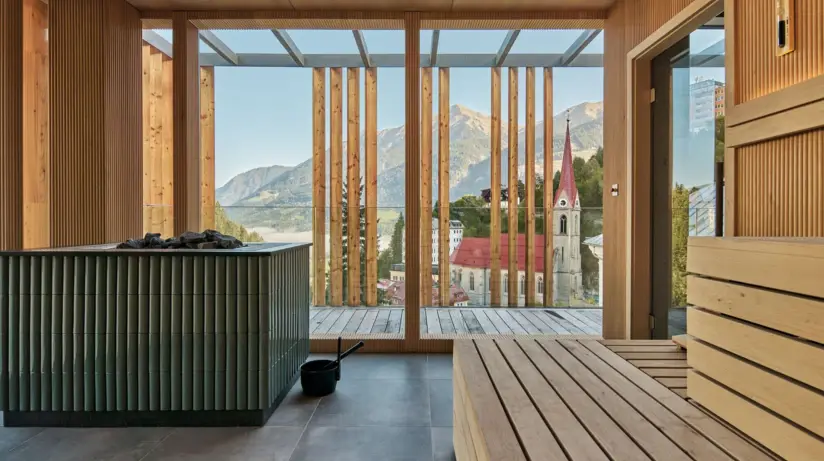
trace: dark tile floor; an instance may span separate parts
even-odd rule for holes
[[[342,378],[335,394],[319,399],[303,397],[298,382],[263,428],[165,428],[77,429],[0,428],[0,460],[78,460],[258,460],[297,461],[310,460],[361,461],[365,460],[398,461],[449,461],[455,459],[452,444],[452,355],[400,355],[356,354],[343,361]]]

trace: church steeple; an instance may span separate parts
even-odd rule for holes
[[[564,149],[560,177],[560,183],[555,195],[555,207],[558,207],[562,200],[566,200],[566,207],[575,208],[578,197],[578,192],[575,180],[570,136],[569,121],[569,111],[567,111],[567,122]]]

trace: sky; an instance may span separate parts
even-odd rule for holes
[[[297,165],[312,156],[312,127],[311,70],[298,68],[219,67],[215,68],[216,164],[216,185],[223,185],[235,175],[256,167],[274,165]],[[602,68],[555,68],[554,73],[553,98],[555,114],[578,103],[603,101],[604,76]],[[450,72],[450,103],[463,105],[483,113],[490,113],[490,70],[486,68],[452,68]],[[404,68],[380,68],[378,72],[378,128],[383,129],[404,125]],[[358,53],[351,30],[288,30],[292,38],[302,53]],[[450,31],[440,31],[439,53],[496,53],[508,31]],[[580,34],[582,30],[523,30],[516,41],[510,53],[563,53]],[[236,53],[286,53],[269,30],[219,30],[213,32]],[[369,53],[404,53],[404,31],[363,31]],[[691,49],[703,49],[723,37],[723,31],[698,31],[691,43]],[[536,120],[542,120],[543,76],[536,68]],[[519,123],[525,121],[525,71],[519,70]],[[604,36],[600,34],[582,53],[604,53]],[[431,46],[432,31],[421,31],[421,50],[427,53]],[[502,101],[508,98],[506,74],[502,72]],[[723,69],[706,76],[723,80]],[[171,42],[171,31],[156,31]],[[507,118],[507,103],[502,105],[502,118]],[[212,51],[201,41],[201,52]]]

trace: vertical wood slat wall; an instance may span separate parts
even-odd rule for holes
[[[553,138],[554,132],[553,121],[553,68],[544,68],[543,112],[544,116],[543,136],[544,142],[543,150],[544,154],[544,163],[543,167],[544,179],[543,203],[544,241],[543,255],[544,259],[544,281],[543,306],[552,306],[554,302],[553,292],[554,284],[554,267],[553,263],[554,247],[553,214],[554,198],[553,183],[554,177]]]
[[[144,232],[157,232],[167,236],[174,233],[173,199],[173,130],[171,109],[173,104],[172,89],[172,60],[151,45],[143,44],[143,228]]]
[[[313,169],[312,197],[313,203],[313,211],[312,222],[313,228],[312,263],[313,305],[322,305],[326,303],[326,183],[326,85],[326,68],[313,68],[313,91],[312,96],[313,110],[313,157],[312,161]]]
[[[365,130],[364,135],[365,173],[364,190],[366,198],[365,228],[366,226],[365,253],[366,274],[365,301],[367,306],[377,306],[377,286],[378,274],[377,261],[378,257],[377,212],[377,86],[377,68],[366,68],[365,73]]]
[[[501,129],[502,125],[501,112],[501,68],[491,68],[491,118],[490,141],[491,146],[490,161],[491,170],[490,175],[491,184],[490,195],[490,276],[489,280],[490,288],[490,301],[492,306],[501,306],[501,300],[501,170]]]
[[[23,69],[23,0],[7,0],[0,3],[0,218],[0,250],[22,248],[23,244],[23,160],[22,154],[23,134],[23,73],[19,70]]]
[[[330,298],[329,305],[334,306],[343,306],[343,285],[342,262],[343,252],[340,242],[342,242],[342,198],[343,194],[342,183],[343,168],[342,163],[342,72],[341,68],[330,68],[330,75],[330,204],[330,267],[329,271],[330,289]]]
[[[507,278],[508,306],[518,306],[518,277],[517,254],[518,208],[518,76],[518,68],[509,68],[509,79],[508,96],[509,100],[508,111],[509,124],[508,129],[509,140],[508,147],[509,151],[508,168],[508,254]]]
[[[535,249],[534,245],[535,235],[535,71],[534,67],[527,67],[526,72],[526,109],[525,148],[525,191],[526,211],[525,228],[526,248],[525,261],[526,265],[525,272],[526,276],[525,285],[525,306],[535,306]],[[552,159],[550,154],[550,164]],[[551,226],[545,228],[552,229]]]
[[[201,175],[199,82],[200,76],[198,48],[199,43],[198,30],[187,18],[186,14],[175,12],[173,16],[173,59],[174,143],[173,155],[174,161],[174,226],[176,234],[188,231],[202,231],[201,218]]]
[[[421,202],[420,239],[421,251],[420,258],[421,299],[425,306],[432,303],[432,221],[433,202],[432,193],[433,163],[433,74],[431,66],[421,69],[421,146]]]
[[[449,209],[450,202],[449,197],[449,146],[449,115],[449,68],[438,68],[438,83],[439,98],[438,121],[438,160],[439,164],[438,175],[438,201],[439,207],[438,211],[439,271],[439,302],[441,306],[450,306],[451,284],[459,282],[451,279],[449,266],[450,246],[449,234],[450,230]]]
[[[360,166],[360,68],[347,68],[347,205],[347,232],[348,272],[347,283],[348,305],[355,306],[360,304],[360,205],[360,187],[361,183]]]
[[[200,68],[200,154],[201,176],[200,184],[201,188],[201,229],[215,229],[215,185],[215,80],[214,67],[205,66]]]

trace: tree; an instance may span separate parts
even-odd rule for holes
[[[680,184],[676,184],[672,194],[672,306],[686,306],[686,279],[687,243],[689,232],[689,200],[690,192],[687,188]]]
[[[350,234],[348,224],[348,215],[349,211],[348,202],[347,186],[344,183],[343,188],[341,207],[342,207],[342,239],[341,243],[342,249],[342,273],[343,299],[348,299],[348,278],[349,256],[347,251]],[[360,299],[365,299],[366,275],[365,271],[366,259],[365,211],[365,206],[361,204],[359,208],[359,228],[355,238],[359,239],[359,260],[355,263],[360,265]],[[329,275],[327,272],[327,302],[331,301],[330,297],[331,295],[330,291],[331,285],[328,280]],[[360,195],[363,196],[363,184],[360,187]],[[337,242],[330,242],[334,245]]]
[[[215,230],[223,234],[233,236],[244,242],[264,242],[263,238],[256,232],[250,232],[243,226],[229,219],[224,209],[219,202],[216,202],[215,207]]]
[[[402,212],[395,224],[390,242],[391,258],[392,263],[398,264],[403,262],[404,230],[405,224]]]
[[[725,144],[725,115],[721,115],[715,118],[715,162],[724,162]]]

